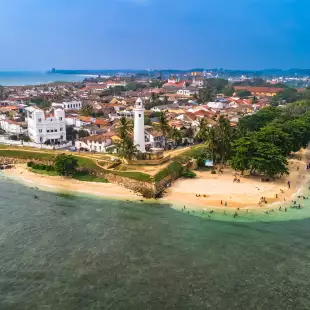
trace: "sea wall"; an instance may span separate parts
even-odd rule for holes
[[[148,198],[152,198],[156,197],[157,193],[157,188],[155,183],[151,182],[147,182],[135,180],[127,177],[117,175],[110,173],[104,173],[103,176],[111,183],[117,184],[133,191],[141,193],[144,197]]]
[[[48,165],[53,165],[53,162],[51,161],[45,160],[39,159],[41,160],[29,159],[24,159],[13,157],[1,157],[0,155],[0,165],[11,165],[20,164],[24,164],[31,161],[35,163],[47,164]]]

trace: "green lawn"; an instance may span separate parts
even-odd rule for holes
[[[84,172],[78,172],[71,178],[81,181],[91,182],[102,183],[109,183],[107,179],[94,176],[88,174]],[[38,174],[52,176],[59,176],[59,174],[55,171],[50,171],[39,169],[35,169],[31,168],[30,171]]]
[[[43,175],[54,176],[58,176],[58,173],[55,171],[49,171],[45,170],[37,169],[30,168],[29,170],[32,172]]]
[[[135,180],[147,182],[152,182],[153,180],[150,175],[143,173],[139,172],[135,172],[119,171],[110,171],[110,170],[106,172],[108,172],[117,175],[130,178]]]
[[[24,159],[50,160],[51,161],[54,159],[57,154],[44,153],[27,151],[18,150],[14,150],[0,149],[0,157],[10,157]]]
[[[83,172],[78,172],[71,178],[81,181],[91,182],[102,183],[109,183],[109,181],[107,179],[94,176],[88,174]]]

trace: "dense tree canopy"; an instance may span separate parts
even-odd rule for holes
[[[77,158],[71,155],[61,154],[56,156],[54,161],[55,163],[55,170],[60,174],[58,175],[66,176],[70,176],[74,175],[78,166],[78,162]]]
[[[238,127],[233,129],[230,126],[228,121],[221,116],[216,125],[211,128],[207,126],[204,121],[200,121],[199,128],[196,135],[196,139],[205,141],[207,153],[204,157],[211,159],[216,163],[224,163],[229,161],[233,169],[243,172],[248,171],[252,174],[257,173],[271,177],[288,173],[287,164],[287,158],[292,152],[296,152],[303,148],[307,147],[310,141],[310,101],[303,101],[294,102],[285,107],[271,107],[265,108],[252,115],[240,119]]]

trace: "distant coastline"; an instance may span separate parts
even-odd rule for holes
[[[35,85],[48,84],[56,82],[67,82],[71,83],[76,82],[82,82],[87,75],[69,74],[64,74],[58,73],[52,74],[42,71],[0,71],[0,85],[5,86],[22,86]]]

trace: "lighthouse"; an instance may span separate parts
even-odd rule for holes
[[[138,98],[135,105],[134,114],[134,144],[138,146],[137,147],[140,152],[145,153],[145,140],[144,121],[144,114],[145,108],[144,110],[143,102],[141,98]]]

